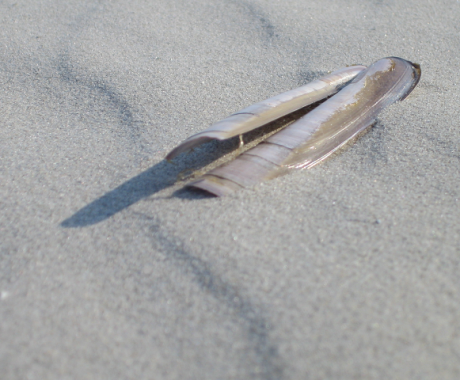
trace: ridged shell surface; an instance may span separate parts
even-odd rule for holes
[[[391,57],[379,60],[360,74],[346,87],[303,117],[258,145],[239,156],[233,161],[211,171],[190,185],[207,191],[218,196],[228,195],[238,189],[252,186],[262,181],[282,175],[293,169],[311,167],[327,157],[357,134],[374,123],[378,113],[391,104],[406,97],[418,83],[421,73],[420,66],[400,58]]]
[[[174,158],[179,154],[205,142],[216,139],[223,140],[236,136],[241,135],[302,108],[334,94],[366,68],[365,66],[356,65],[344,68],[336,71],[322,78],[313,81],[308,84],[281,94],[250,106],[233,114],[226,118],[214,124],[209,128],[190,137],[170,152],[166,157],[167,160]]]

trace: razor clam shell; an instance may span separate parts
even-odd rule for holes
[[[336,71],[322,78],[313,81],[308,84],[298,88],[281,94],[250,106],[233,114],[226,118],[214,124],[209,128],[190,137],[170,152],[166,157],[169,161],[181,153],[203,143],[214,139],[223,140],[239,135],[241,135],[302,108],[334,94],[366,68],[365,66],[356,65],[344,68]]]
[[[358,76],[346,87],[303,117],[258,145],[239,156],[233,161],[211,171],[188,186],[205,190],[217,196],[227,195],[239,189],[252,186],[264,180],[275,178],[297,168],[309,168],[323,160],[363,130],[374,123],[378,113],[391,104],[406,97],[418,83],[421,75],[420,66],[397,57],[390,57],[379,60]]]

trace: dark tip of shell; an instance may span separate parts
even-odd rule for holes
[[[413,70],[413,77],[414,79],[410,87],[407,91],[398,101],[402,101],[407,98],[411,92],[412,92],[419,82],[421,78],[421,66],[420,64],[405,60],[401,58],[397,57],[388,57],[404,61],[411,65]]]

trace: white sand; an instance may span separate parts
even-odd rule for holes
[[[2,380],[37,379],[454,379],[460,378],[460,126],[458,71],[460,47],[460,2],[455,0],[309,1],[299,0],[217,1],[209,0],[101,1],[0,1],[0,376]],[[221,200],[171,186],[182,171],[204,165],[236,144],[207,144],[169,164],[162,160],[166,153],[189,135],[250,104],[295,87],[329,71],[354,63],[369,64],[384,56],[398,56],[422,64],[422,80],[409,98],[380,114],[378,125],[359,141],[312,170],[297,172]]]

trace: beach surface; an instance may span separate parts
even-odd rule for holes
[[[224,379],[460,379],[460,88],[458,77],[460,46],[460,4],[459,0],[358,1],[246,0],[65,1],[0,0],[0,376],[2,380]],[[391,55],[421,64],[422,80],[409,97],[385,110],[367,133],[315,168],[295,172],[221,199],[183,188],[187,180],[218,158],[238,150],[238,140],[207,143],[167,163],[164,155],[186,138],[246,106],[294,88],[349,64],[370,64]]]

